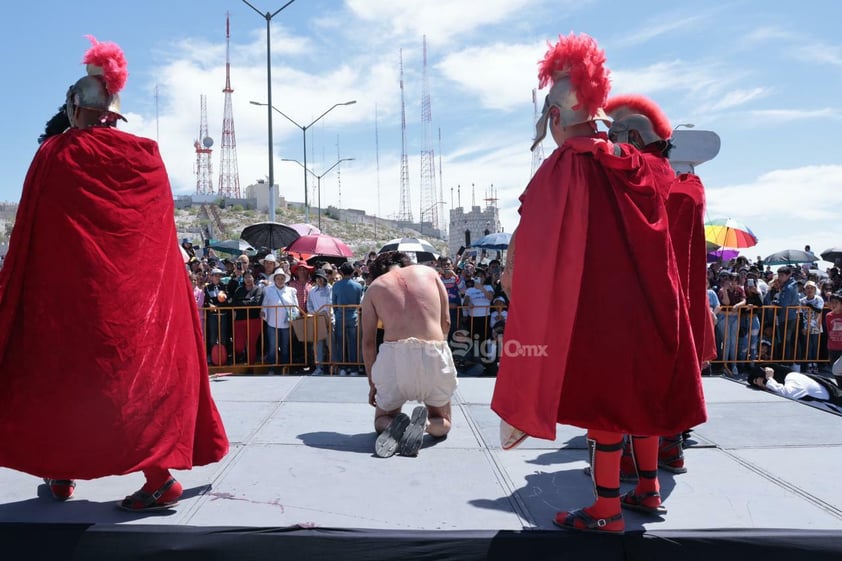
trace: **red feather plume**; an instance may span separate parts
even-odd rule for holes
[[[604,109],[610,116],[619,109],[623,108],[627,108],[633,113],[641,114],[647,117],[652,123],[654,132],[660,137],[664,139],[671,139],[672,131],[672,127],[666,115],[656,103],[645,96],[633,94],[624,94],[610,98],[606,103]]]
[[[128,76],[126,59],[121,48],[113,42],[100,42],[91,35],[85,35],[91,42],[92,46],[85,54],[82,61],[83,63],[101,68],[101,73],[105,81],[106,88],[109,94],[113,95],[118,93],[125,85]]]
[[[585,34],[575,35],[571,32],[569,36],[559,35],[559,42],[554,45],[548,43],[549,48],[543,60],[539,62],[539,87],[542,88],[556,81],[555,74],[565,70],[576,93],[579,104],[572,108],[578,110],[584,108],[590,116],[605,104],[610,87],[609,76],[610,72],[605,66],[606,59],[604,51],[600,49],[593,38]]]

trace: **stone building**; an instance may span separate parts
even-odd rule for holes
[[[448,247],[451,255],[455,255],[461,246],[469,247],[485,235],[501,231],[498,209],[493,201],[484,208],[477,206],[472,206],[470,211],[466,212],[462,206],[450,210]]]

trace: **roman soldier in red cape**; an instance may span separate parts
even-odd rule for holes
[[[57,499],[70,499],[78,480],[144,471],[146,484],[119,504],[122,508],[135,511],[173,507],[183,490],[168,471],[216,462],[228,452],[228,441],[211,393],[197,310],[176,235],[173,200],[167,173],[155,142],[120,131],[113,125],[120,118],[118,93],[126,81],[125,58],[117,44],[93,42],[83,61],[88,63],[88,74],[68,89],[66,107],[70,128],[43,141],[27,174],[5,264],[0,273],[0,443],[0,465],[44,478]]]
[[[659,188],[665,200],[671,241],[676,260],[683,295],[686,301],[697,356],[701,365],[716,356],[713,320],[709,307],[706,285],[706,245],[704,231],[705,198],[704,187],[696,174],[682,174],[677,177],[668,160],[671,144],[672,127],[666,115],[654,101],[641,95],[627,94],[609,98],[604,109],[613,120],[608,137],[614,142],[633,144],[639,150],[657,176]],[[674,473],[686,473],[681,433],[662,437],[659,453],[659,467]],[[635,478],[634,455],[629,448],[633,447],[634,439],[630,439],[628,447],[624,451],[621,474],[631,474],[631,479]]]
[[[706,289],[706,245],[704,233],[705,195],[703,185],[697,175],[686,173],[677,176],[667,160],[672,147],[671,141],[672,129],[667,117],[654,101],[641,95],[628,94],[611,97],[606,101],[605,111],[613,120],[608,136],[612,141],[631,144],[638,148],[657,177],[659,189],[666,201],[667,212],[670,222],[670,234],[684,294],[687,300],[697,354],[702,364],[716,356],[715,342]]]
[[[564,528],[620,532],[625,530],[621,507],[656,514],[663,513],[657,477],[657,436],[674,434],[706,420],[699,369],[687,309],[669,233],[669,224],[657,177],[639,151],[627,144],[611,144],[605,134],[597,132],[596,121],[608,119],[603,110],[609,87],[605,56],[591,37],[570,35],[551,46],[539,68],[540,87],[552,83],[537,129],[533,150],[549,130],[558,147],[543,163],[521,197],[520,223],[509,247],[505,283],[511,297],[505,338],[525,352],[502,356],[491,408],[501,416],[501,439],[504,450],[515,446],[528,435],[554,440],[556,422],[587,428],[596,503],[583,509],[559,512],[554,522]],[[641,475],[637,488],[620,497],[619,467],[624,434],[646,435],[639,448]],[[555,277],[564,276],[563,286],[532,284],[534,276]],[[524,304],[531,301],[545,304],[539,309]]]

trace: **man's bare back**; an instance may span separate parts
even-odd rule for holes
[[[384,340],[391,341],[412,338],[431,341],[441,341],[446,339],[449,328],[449,317],[446,292],[435,270],[425,266],[411,266],[403,268],[394,268],[389,272],[378,277],[366,290],[363,306],[363,316],[373,311],[384,326]]]
[[[382,458],[394,454],[400,441],[401,454],[416,455],[421,445],[424,431],[438,437],[446,435],[451,427],[451,396],[456,387],[456,371],[446,339],[450,326],[447,293],[437,271],[425,266],[402,266],[395,260],[391,268],[374,279],[367,289],[362,304],[362,339],[364,360],[370,386],[369,403],[375,407],[375,429],[380,435],[375,446],[375,453]],[[402,404],[411,399],[423,401],[424,405],[414,408],[412,420],[400,411]],[[376,335],[378,321],[382,322],[384,333],[383,355],[377,350]],[[413,377],[412,392],[405,392],[407,385],[399,380]],[[380,370],[375,373],[375,360]],[[406,255],[398,254],[405,261]]]

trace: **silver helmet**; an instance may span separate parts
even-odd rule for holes
[[[88,75],[81,78],[68,89],[66,99],[68,115],[73,122],[73,113],[76,107],[97,111],[101,111],[103,120],[112,122],[118,119],[127,120],[120,113],[120,101],[119,94],[109,94],[106,87],[104,78],[100,75]]]
[[[635,145],[638,149],[642,149],[650,144],[657,142],[662,142],[666,140],[658,135],[655,131],[651,120],[643,114],[631,113],[615,119],[610,128],[608,134],[612,142],[625,143]],[[635,131],[637,135],[632,134]]]
[[[544,107],[541,115],[536,123],[536,135],[530,150],[535,150],[536,146],[546,137],[551,108],[556,107],[559,111],[560,124],[565,127],[587,122],[600,120],[608,124],[612,123],[610,119],[602,108],[598,108],[592,115],[582,108],[578,109],[573,108],[581,105],[571,82],[569,76],[558,76],[545,99]]]

